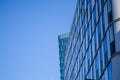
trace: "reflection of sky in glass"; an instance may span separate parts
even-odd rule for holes
[[[72,0],[21,0],[0,0],[0,80],[59,80],[59,63],[58,42],[57,38],[59,34],[64,33],[70,30],[71,23],[73,18],[73,14],[75,9],[76,1]]]

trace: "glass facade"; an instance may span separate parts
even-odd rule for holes
[[[113,80],[112,75],[111,57],[115,54],[115,43],[114,28],[113,21],[112,8],[112,4],[111,0],[78,0],[77,5],[75,12],[73,21],[71,29],[70,34],[68,45],[66,49],[65,57],[64,64],[65,62],[64,69],[64,80]]]
[[[68,33],[66,33],[58,36],[59,49],[59,53],[60,67],[60,80],[64,80],[64,57],[66,49],[66,48],[68,41],[68,36],[69,38]]]

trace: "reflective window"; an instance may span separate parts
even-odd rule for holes
[[[96,80],[98,80],[99,76],[99,67],[98,63],[99,65],[98,56],[97,54],[95,61],[96,73]]]
[[[90,2],[88,5],[88,21],[90,18]]]
[[[112,77],[112,67],[111,62],[108,67],[108,80],[113,80]]]
[[[105,80],[105,76],[103,75],[101,79],[101,80]]]
[[[88,36],[88,45],[90,41],[90,26],[88,26],[87,34]]]
[[[91,59],[90,48],[88,50],[88,57],[87,55],[88,59],[88,68],[89,68],[91,63]]]
[[[94,17],[94,27],[96,27],[96,9],[95,7],[93,15]]]
[[[87,79],[90,80],[88,79],[93,79],[92,76],[92,68],[91,68],[88,74]]]
[[[93,79],[96,79],[95,70],[95,64],[94,62],[92,69],[92,73]]]
[[[109,30],[109,32],[110,44],[111,55],[113,55],[115,52],[115,47],[114,34],[114,30],[113,25],[112,25]]]
[[[96,31],[94,34],[94,40],[95,50],[95,54],[97,50],[97,46],[96,37]]]
[[[100,64],[101,74],[103,70],[103,57],[102,54],[103,56],[102,52],[102,48],[100,48]]]
[[[93,32],[92,29],[92,23],[91,20],[89,24],[90,28],[90,38],[91,40],[92,32]]]
[[[92,13],[92,1],[90,1],[90,13]]]
[[[112,12],[111,10],[108,14],[108,19],[109,25],[113,20]]]
[[[94,79],[94,64],[92,67],[92,79]]]
[[[104,13],[102,13],[102,30],[103,28],[102,32],[103,30],[103,36],[105,32],[105,23],[104,19],[105,21],[104,17]]]
[[[101,0],[101,5],[103,8],[104,4],[104,0]]]
[[[97,4],[98,12],[98,17],[100,14],[100,9],[99,0],[97,0]]]
[[[101,37],[101,25],[99,20],[98,27],[98,45],[100,45]]]
[[[108,14],[112,9],[112,7],[111,0],[107,0],[107,4]]]
[[[107,64],[108,60],[108,51],[107,42],[107,38],[106,36],[103,43],[104,45],[104,55],[105,59],[104,57],[105,61],[105,66]]]

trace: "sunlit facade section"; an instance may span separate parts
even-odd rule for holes
[[[120,4],[120,0],[78,0],[74,16],[73,22],[71,27],[70,34],[68,42],[68,45],[66,50],[64,64],[65,62],[64,69],[64,80],[120,80]]]

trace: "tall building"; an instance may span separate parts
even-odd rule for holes
[[[68,40],[69,35],[67,34],[69,33],[66,33],[58,36],[59,48],[59,53],[60,67],[60,80],[64,80],[64,57],[65,53]]]
[[[64,62],[65,64],[64,68],[65,72],[64,76],[64,80],[120,80],[120,4],[120,0],[78,0],[74,16],[73,22],[71,28],[68,44],[65,55],[65,60]]]

